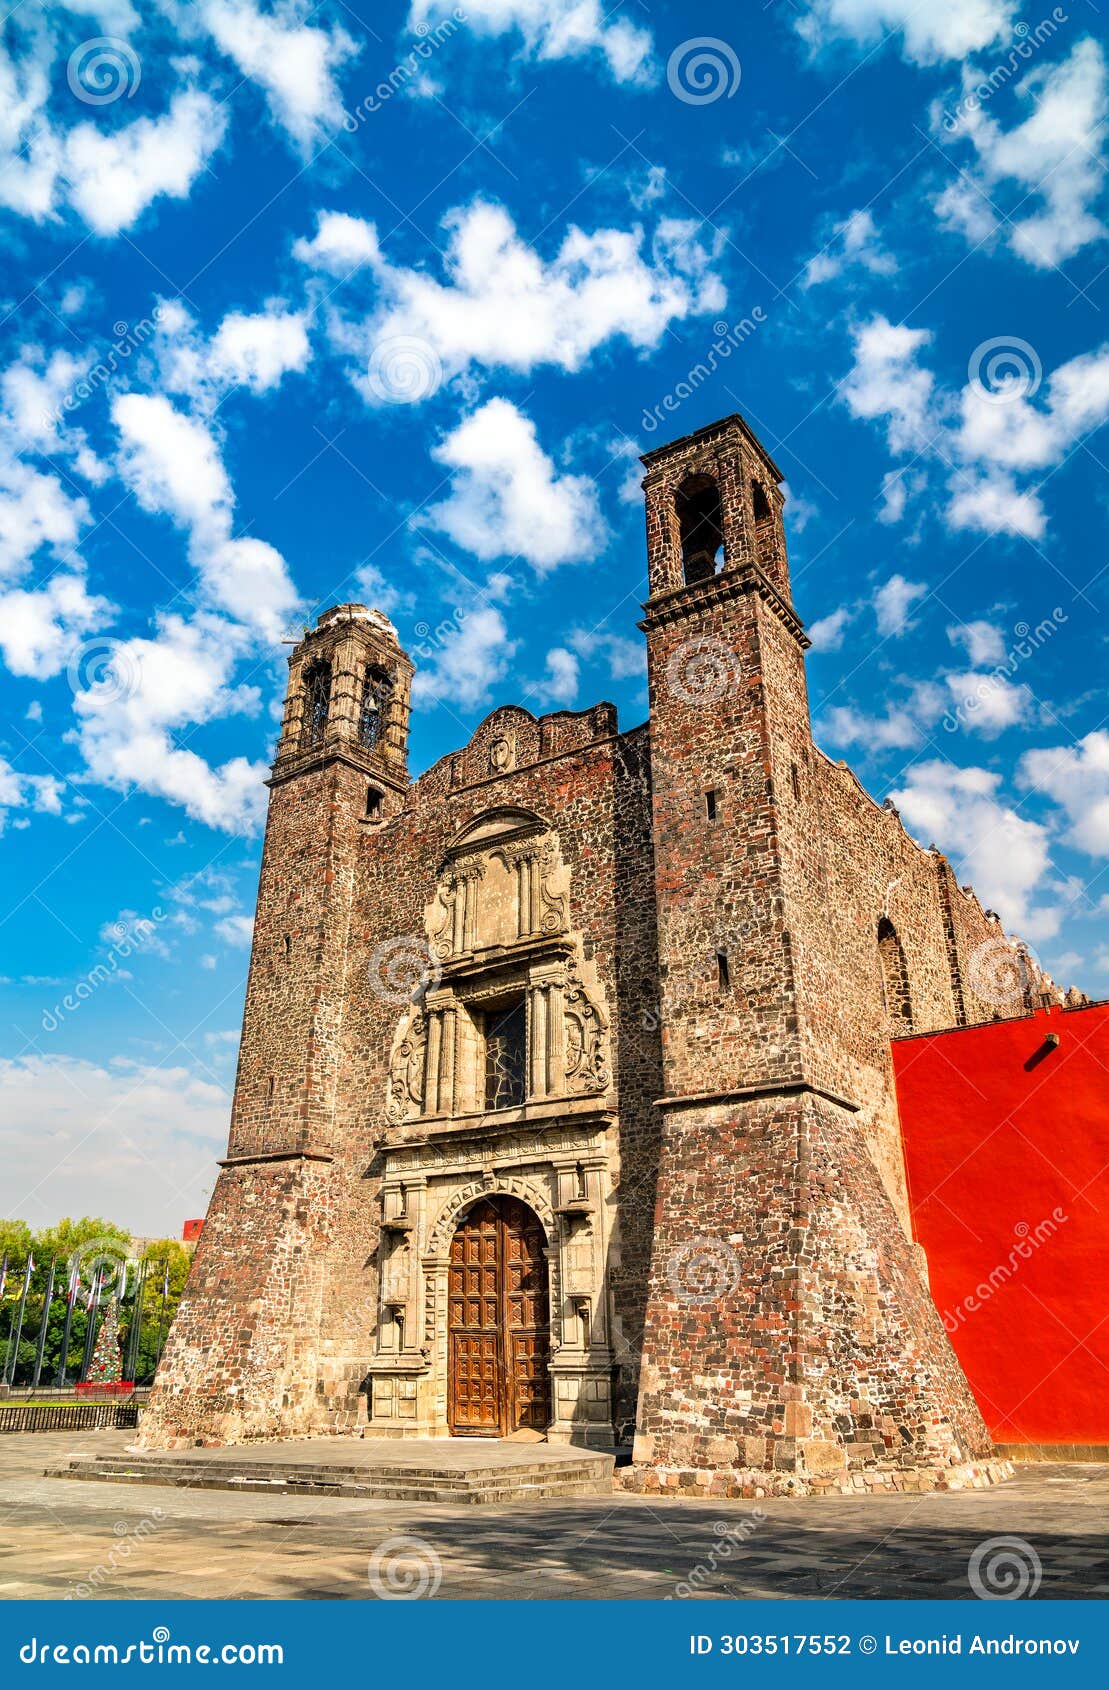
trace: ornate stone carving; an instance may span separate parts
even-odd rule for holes
[[[486,861],[479,853],[456,859],[439,882],[435,897],[426,912],[426,923],[433,954],[441,960],[447,960],[459,952],[470,949],[474,943],[477,908],[478,886],[484,874]]]
[[[428,1173],[433,1175],[441,1171],[486,1164],[491,1156],[495,1163],[528,1163],[577,1152],[605,1153],[604,1127],[572,1128],[555,1126],[548,1129],[534,1129],[492,1141],[483,1138],[453,1137],[435,1141],[386,1147],[390,1171],[396,1173]]]
[[[390,1061],[390,1069],[386,1103],[386,1114],[389,1121],[397,1125],[421,1113],[423,1106],[423,1080],[427,1031],[426,1019],[421,1010],[407,1012],[402,1019],[396,1035]]]
[[[581,979],[578,965],[572,959],[567,966],[564,994],[566,1072],[567,1090],[574,1093],[604,1091],[609,1083],[607,1052],[607,1027],[603,1016]]]
[[[513,766],[513,747],[510,739],[502,735],[494,739],[489,745],[489,768],[491,773],[504,773]]]

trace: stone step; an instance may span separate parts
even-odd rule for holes
[[[45,1476],[78,1480],[235,1491],[250,1494],[330,1495],[366,1500],[399,1500],[419,1502],[492,1503],[562,1497],[604,1496],[612,1493],[612,1457],[594,1456],[587,1460],[548,1461],[466,1469],[429,1469],[392,1465],[304,1468],[294,1465],[108,1457],[72,1458],[68,1464],[47,1468]]]
[[[198,1479],[219,1475],[222,1482],[273,1484],[279,1477],[292,1476],[299,1482],[325,1486],[341,1482],[390,1482],[400,1477],[406,1482],[424,1482],[446,1487],[471,1488],[476,1484],[523,1480],[587,1479],[611,1475],[612,1459],[521,1464],[466,1468],[421,1468],[389,1463],[371,1465],[310,1467],[299,1464],[219,1462],[118,1457],[73,1458],[68,1466],[51,1470],[52,1476],[69,1475],[78,1468],[87,1469],[96,1477],[144,1477],[155,1475],[173,1480]]]

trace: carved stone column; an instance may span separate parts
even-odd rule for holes
[[[441,1011],[442,1029],[440,1059],[441,1075],[439,1093],[440,1112],[454,1115],[456,1111],[456,1080],[458,1029],[458,1017],[457,1006],[452,1002]]]
[[[427,1058],[425,1092],[425,1107],[428,1114],[434,1115],[440,1113],[440,1060],[443,1025],[441,1012],[429,1012],[428,1023]]]
[[[529,1098],[544,1099],[548,1091],[548,998],[545,983],[533,984],[529,992],[530,1025],[528,1045],[529,1063]]]

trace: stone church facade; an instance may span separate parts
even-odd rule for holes
[[[466,745],[411,781],[406,752],[412,665],[385,617],[355,604],[328,610],[294,650],[271,790],[230,1143],[141,1431],[147,1448],[348,1431],[402,1438],[523,1435],[633,1451],[624,1483],[732,1494],[979,1482],[989,1474],[990,1440],[928,1293],[927,1264],[912,1241],[890,1056],[891,1036],[1022,1013],[1043,986],[1024,950],[955,878],[943,854],[919,845],[811,740],[804,666],[807,640],[791,600],[778,469],[737,415],[646,455],[648,723],[622,732],[612,705],[536,716],[514,705],[494,710]]]

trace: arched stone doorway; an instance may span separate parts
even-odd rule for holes
[[[533,1210],[515,1197],[504,1195],[479,1199],[460,1219],[450,1245],[448,1289],[448,1419],[452,1435],[498,1437],[525,1428],[545,1433],[550,1425],[550,1329],[547,1242],[543,1227]]]

